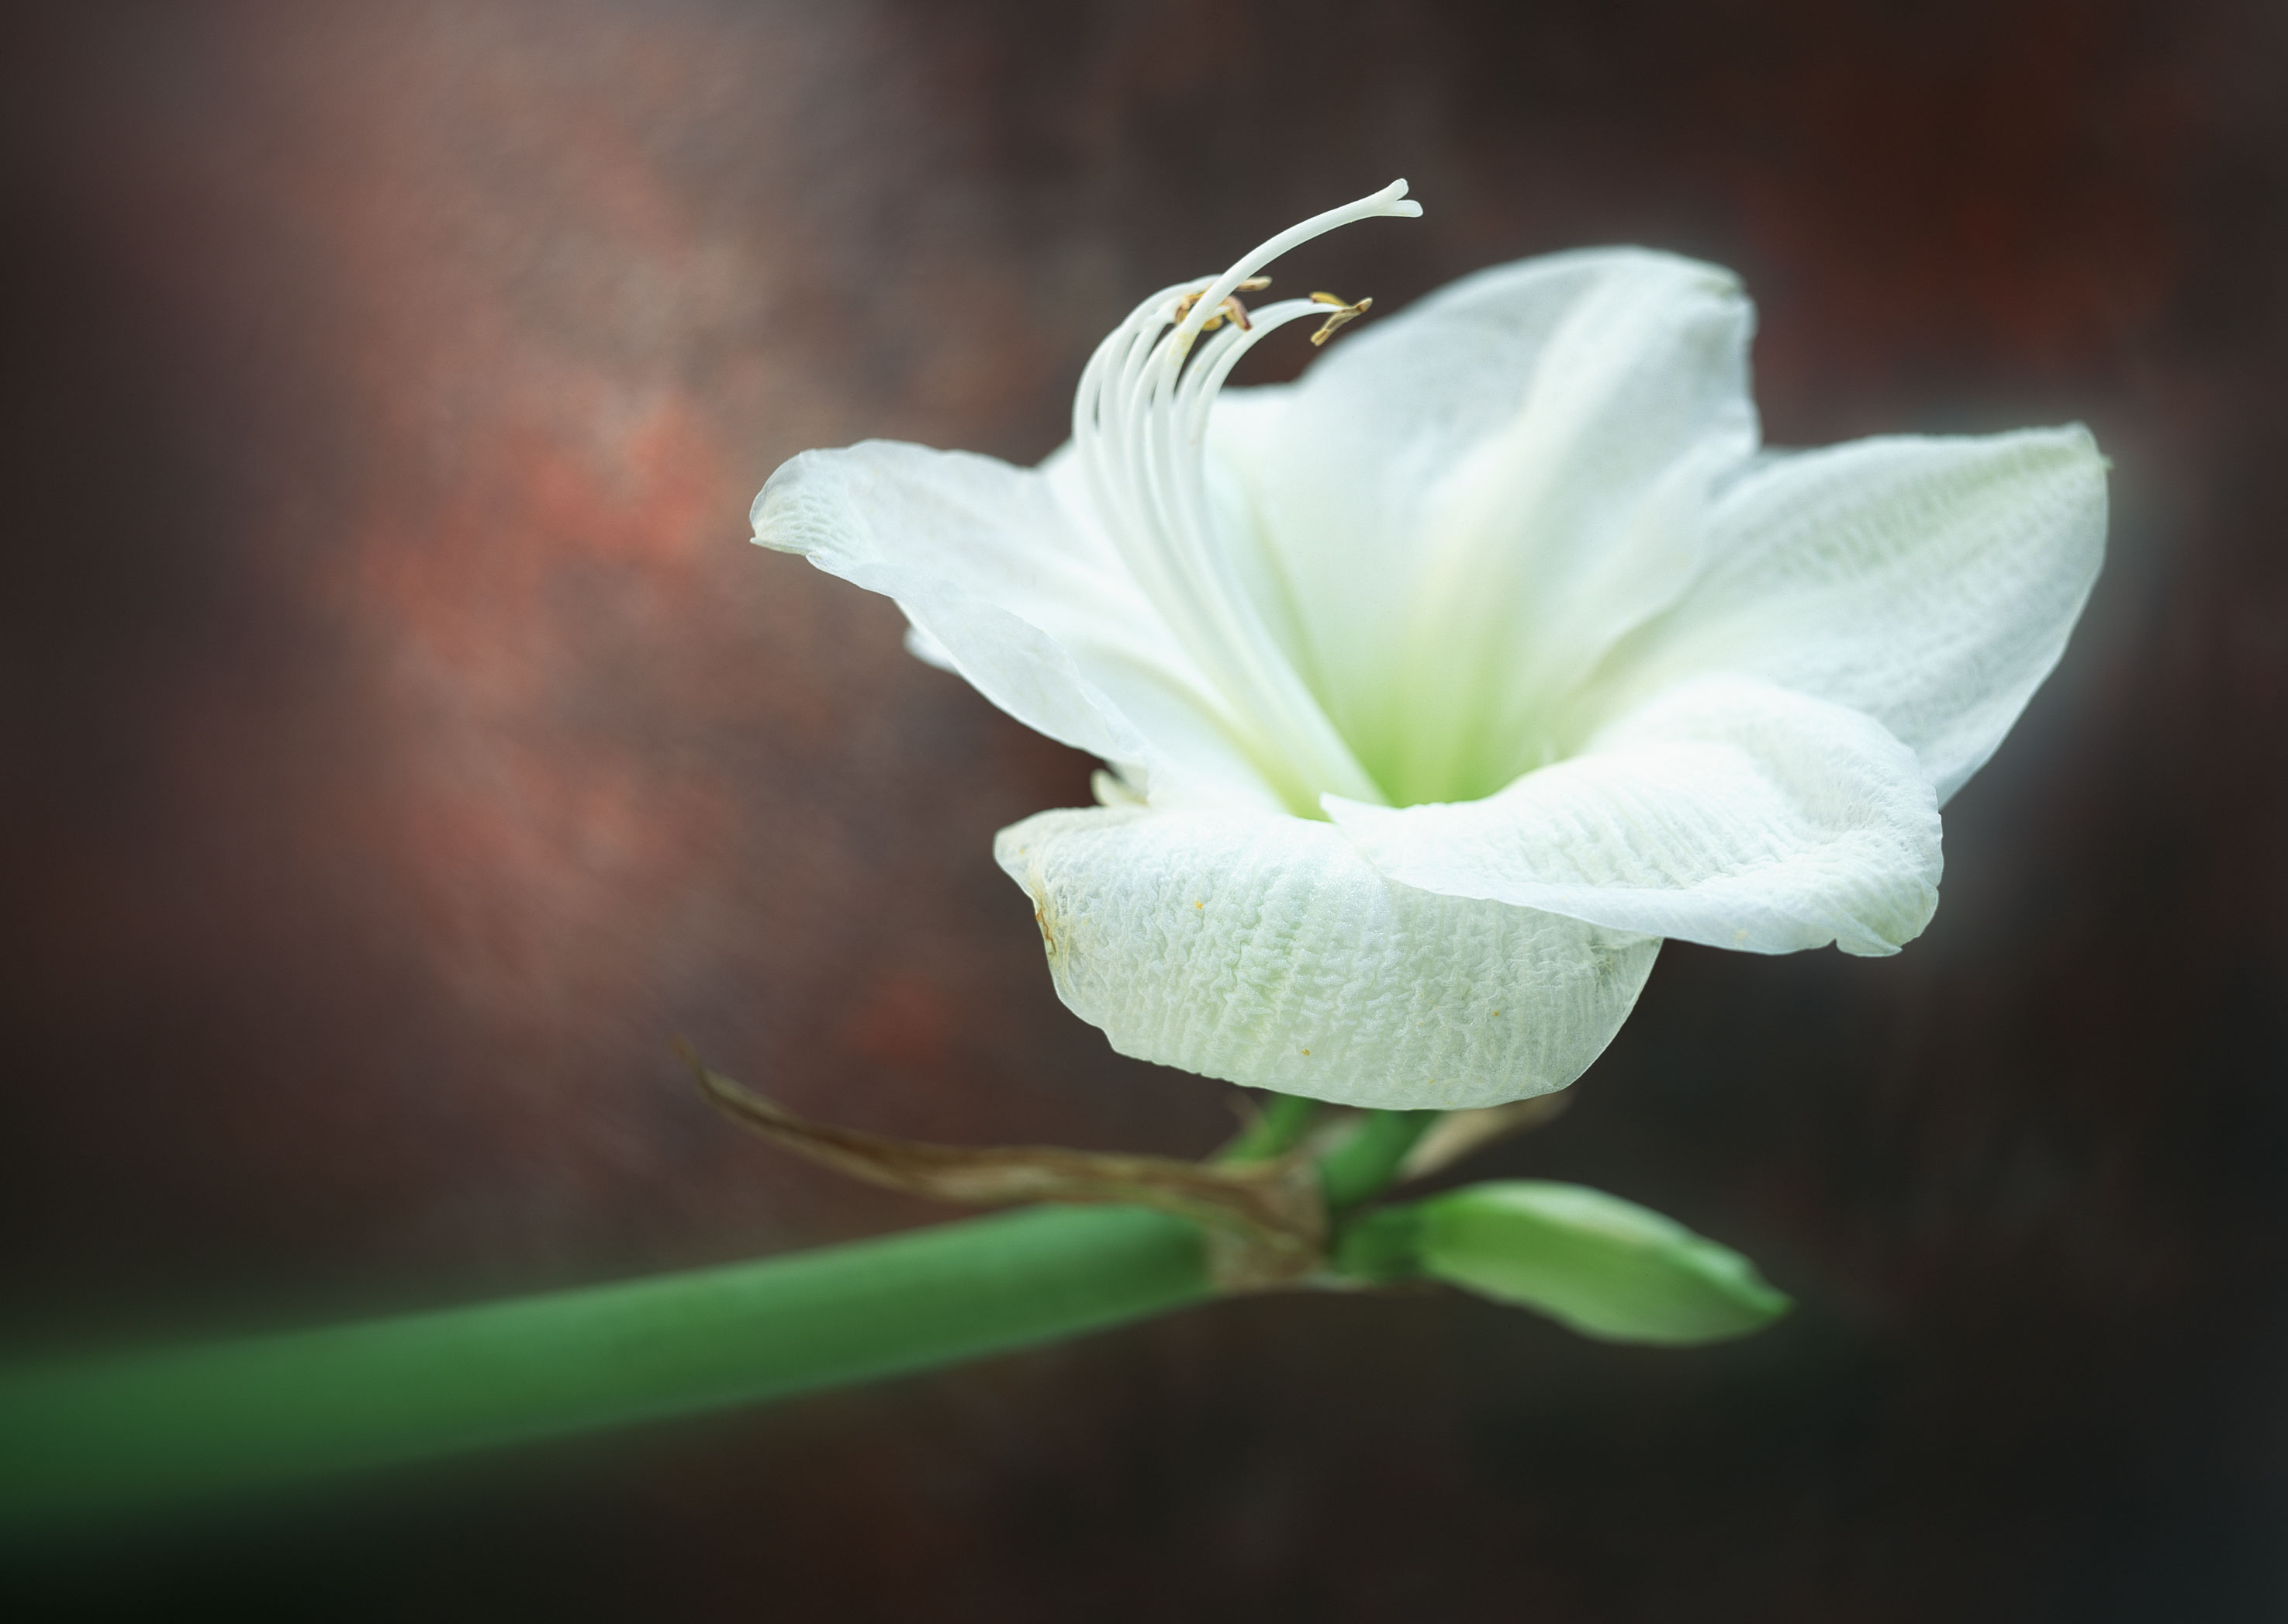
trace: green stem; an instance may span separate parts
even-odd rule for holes
[[[1378,1110],[1370,1112],[1358,1130],[1321,1162],[1321,1175],[1329,1210],[1338,1216],[1381,1192],[1394,1181],[1408,1153],[1442,1113],[1433,1110],[1404,1111]]]
[[[0,1517],[15,1518],[188,1496],[239,1485],[441,1455],[864,1382],[1085,1333],[1204,1300],[1212,1295],[1201,1232],[1184,1220],[1134,1207],[1041,1207],[756,1262],[410,1316],[0,1376]],[[1386,1187],[1436,1112],[1375,1112],[1319,1166],[1329,1209],[1339,1219]],[[1279,1154],[1307,1130],[1317,1106],[1280,1096],[1231,1153],[1239,1159]],[[1348,1242],[1344,1263],[1370,1278],[1396,1268],[1405,1237],[1394,1230],[1388,1248]]]
[[[1300,1140],[1320,1108],[1319,1102],[1300,1097],[1274,1092],[1252,1123],[1221,1153],[1219,1160],[1230,1162],[1246,1162],[1268,1160],[1287,1151]]]
[[[20,1517],[82,1506],[160,1499],[239,1484],[433,1456],[862,1382],[1106,1327],[1204,1299],[1210,1293],[1200,1232],[1181,1220],[1133,1207],[1035,1208],[771,1259],[407,1317],[10,1376],[0,1382],[0,1511]]]

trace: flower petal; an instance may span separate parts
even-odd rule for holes
[[[1119,1052],[1254,1086],[1360,1105],[1451,1108],[1490,1105],[1564,1088],[1600,1054],[1634,1004],[1659,943],[1524,908],[1415,890],[1378,874],[1339,829],[1321,821],[1239,812],[1105,810],[1045,812],[1001,832],[995,855],[1033,899],[1059,994],[1076,1014],[1104,1029]]]
[[[1911,752],[1871,718],[1846,708],[1742,679],[1688,683],[1630,714],[1593,739],[1584,754],[1526,775],[1501,793],[1476,802],[1385,809],[1327,797],[1328,811],[1383,873],[1428,891],[1538,907],[1607,926],[1756,952],[1788,952],[1834,943],[1854,955],[1887,955],[1921,931],[1934,908],[1941,863],[1939,817],[1933,794]]]
[[[896,599],[919,635],[910,645],[927,660],[956,670],[1004,710],[1042,733],[1106,759],[1146,766],[1158,797],[1279,805],[1238,741],[1243,726],[1213,694],[1100,533],[1060,500],[1048,476],[977,456],[874,440],[845,449],[805,452],[779,468],[756,499],[752,517],[759,543],[806,555],[819,568]]]
[[[1992,753],[2061,654],[2101,564],[2108,512],[2104,463],[2086,429],[2077,425],[1977,438],[1882,438],[1772,459],[1726,492],[1714,511],[1707,569],[1630,660],[1637,684],[1656,690],[1694,670],[1746,673],[1868,713],[1915,749],[1942,804]]]
[[[1751,455],[1758,437],[1745,363],[1753,310],[1727,271],[1667,255],[1623,248],[1553,256],[1470,276],[1390,321],[1347,337],[1305,375],[1276,416],[1251,425],[1232,456],[1251,463],[1254,500],[1308,642],[1301,663],[1333,717],[1396,803],[1489,794],[1543,758],[1534,733],[1553,693],[1578,679],[1616,640],[1671,604],[1693,576],[1705,498],[1715,479]]]

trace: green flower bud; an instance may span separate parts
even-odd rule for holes
[[[1757,1330],[1791,1308],[1791,1300],[1765,1281],[1747,1259],[1656,1212],[1589,1187],[1542,1181],[1505,1181],[1477,1184],[1422,1202],[1412,1210],[1416,1262],[1420,1272],[1500,1301],[1539,1310],[1585,1335],[1610,1341],[1687,1344],[1728,1339]]]

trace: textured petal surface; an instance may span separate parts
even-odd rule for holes
[[[806,452],[781,467],[757,498],[752,514],[758,543],[806,556],[819,568],[895,598],[918,630],[917,653],[959,673],[1000,708],[1042,733],[1108,759],[1148,768],[1157,797],[1277,805],[1239,741],[1247,725],[1220,705],[1099,532],[1061,500],[1049,477],[987,457],[888,442],[867,442],[846,449]]]
[[[1661,689],[1689,671],[1730,671],[1752,675],[1871,714],[1916,750],[1942,803],[1990,757],[2062,653],[2101,566],[2108,517],[2104,463],[2086,430],[2077,426],[1976,438],[1883,438],[1780,457],[1757,467],[1723,495],[1712,515],[1708,565],[1691,590],[1647,637],[1620,681],[1639,693]]]
[[[1329,810],[1381,870],[1426,890],[1545,909],[1616,928],[1769,954],[1836,944],[1855,955],[1887,954],[1924,929],[1935,906],[1941,867],[1939,819],[1934,796],[1911,752],[1871,718],[1847,709],[1746,680],[1714,679],[1689,684],[1633,712],[1599,735],[1582,755],[1527,775],[1499,794],[1476,802],[1388,809],[1329,799]]]
[[[1658,949],[1657,940],[1506,904],[1432,893],[1391,881],[1331,823],[1249,813],[1108,809],[1044,812],[1001,832],[995,855],[1031,897],[1060,995],[1076,1014],[1104,1029],[1120,1052],[1253,1086],[1362,1105],[1449,1108],[1487,1105],[1563,1088],[1597,1058],[1633,1007]]]
[[[1745,361],[1753,310],[1727,271],[1641,250],[1605,250],[1533,259],[1469,277],[1390,320],[1345,337],[1289,391],[1282,410],[1229,425],[1227,456],[1243,467],[1267,543],[1293,598],[1305,676],[1395,803],[1489,794],[1545,757],[1535,723],[1619,638],[1670,605],[1693,578],[1711,486],[1752,452],[1758,438]]]

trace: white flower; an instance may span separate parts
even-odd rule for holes
[[[1632,1007],[1664,936],[1768,954],[1824,946],[1887,955],[1926,927],[1941,873],[1939,806],[1985,761],[2060,654],[2101,564],[2106,510],[2102,458],[2080,426],[1975,438],[1886,438],[1789,455],[1761,453],[1745,362],[1753,311],[1725,270],[1641,249],[1577,251],[1487,270],[1346,339],[1293,385],[1219,392],[1239,355],[1283,324],[1346,309],[1326,296],[1242,313],[1228,298],[1279,253],[1348,220],[1419,212],[1401,183],[1277,236],[1218,277],[1153,294],[1096,350],[1076,394],[1073,440],[1037,470],[883,441],[801,455],[776,471],[754,504],[756,539],[898,600],[917,648],[1031,726],[1112,763],[1094,809],[1042,812],[1001,833],[996,856],[1032,896],[1060,994],[1124,1052],[1255,1086],[1375,1106],[1476,1106],[1564,1087],[1600,1053]]]

